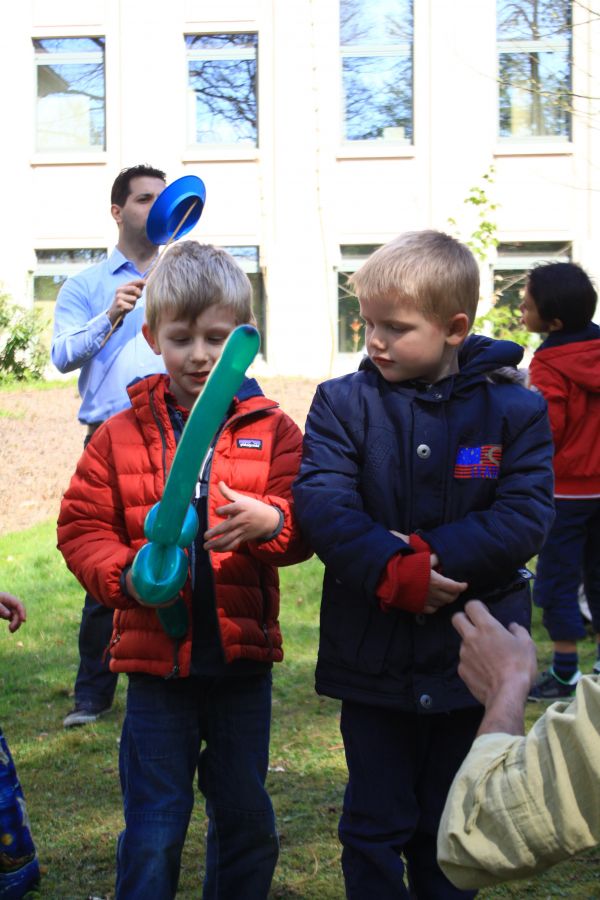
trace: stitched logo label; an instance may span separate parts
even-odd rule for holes
[[[237,438],[237,446],[241,448],[248,449],[255,449],[259,450],[262,449],[262,439],[242,438]]]
[[[453,477],[461,479],[490,478],[495,479],[499,477],[499,469],[502,456],[502,445],[483,445],[479,447],[468,447],[462,446],[458,448]]]

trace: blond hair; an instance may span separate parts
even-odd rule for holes
[[[348,284],[359,299],[394,298],[410,303],[427,318],[446,321],[457,313],[467,313],[470,327],[475,317],[479,298],[479,269],[473,254],[465,245],[447,234],[432,230],[405,232],[381,247],[371,255],[358,271],[349,278]]]
[[[249,279],[232,256],[221,248],[188,240],[174,244],[160,257],[148,279],[146,287],[146,321],[151,332],[155,334],[162,316],[166,313],[173,318],[192,322],[208,308],[215,305],[222,305],[233,309],[237,324],[245,324],[254,321],[252,309],[252,288]]]

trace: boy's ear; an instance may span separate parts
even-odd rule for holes
[[[564,326],[563,321],[557,318],[553,318],[550,322],[547,323],[547,328],[548,332],[553,332],[563,330]]]
[[[459,346],[466,338],[470,329],[469,317],[464,313],[458,313],[451,317],[446,326],[447,336],[446,341],[451,346]]]
[[[142,325],[142,331],[143,335],[150,347],[156,355],[160,355],[161,353],[158,343],[149,328],[148,324],[145,321]]]

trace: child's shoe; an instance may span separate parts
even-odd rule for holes
[[[548,670],[542,673],[530,691],[528,700],[539,702],[540,701],[554,701],[568,698],[574,695],[577,684],[581,677],[581,673],[578,669],[568,682],[560,678],[555,674],[552,665]]]

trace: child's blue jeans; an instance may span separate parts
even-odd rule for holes
[[[271,672],[214,679],[185,679],[170,681],[146,675],[130,676],[120,750],[120,773],[124,804],[125,828],[118,841],[116,900],[168,900],[176,896],[182,851],[194,800],[194,778],[197,771],[199,787],[206,799],[208,828],[203,896],[206,900],[260,900],[267,897],[278,855],[278,841],[272,804],[264,786],[268,767],[271,700]]]
[[[581,499],[559,499],[555,501],[556,517],[546,542],[539,555],[533,593],[534,604],[543,609],[543,622],[552,641],[574,641],[585,637],[586,633],[577,600],[579,586],[583,582],[595,632],[600,634],[600,498]]]

